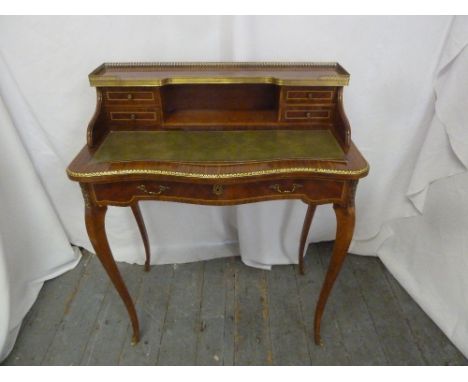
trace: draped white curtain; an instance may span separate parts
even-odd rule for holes
[[[70,268],[77,261],[68,242],[91,249],[84,227],[82,198],[78,186],[67,179],[64,168],[84,144],[86,126],[94,110],[95,94],[86,81],[88,73],[102,62],[129,61],[339,61],[351,74],[350,86],[345,89],[345,107],[352,126],[352,138],[370,163],[370,175],[359,183],[357,195],[357,222],[351,253],[379,256],[420,304],[459,347],[468,355],[468,314],[460,305],[467,307],[462,274],[468,270],[463,256],[468,246],[462,233],[467,226],[460,203],[466,207],[467,194],[462,184],[468,158],[466,106],[466,18],[437,17],[196,17],[0,17],[0,94],[2,98],[0,140],[1,155],[0,204],[3,222],[0,226],[0,283],[7,287],[0,289],[0,359],[9,352],[22,318],[33,302],[42,281]],[[279,201],[228,207],[210,207],[157,202],[141,203],[150,238],[153,263],[182,262],[241,254],[245,264],[263,268],[276,264],[295,263],[300,232],[306,206],[298,201]],[[107,218],[108,235],[116,260],[144,263],[144,250],[129,209],[110,207]],[[334,239],[335,223],[331,208],[324,206],[318,208],[309,239],[313,241]],[[12,230],[3,216],[7,208],[13,216],[21,216],[23,232]],[[40,263],[40,267],[30,267],[31,257]],[[431,247],[432,258],[424,252],[424,245]],[[436,225],[439,236],[427,228]],[[12,267],[24,277],[16,278]],[[435,282],[442,273],[445,281]]]
[[[464,354],[468,356],[468,252],[468,64],[468,17],[456,17],[452,23],[442,49],[433,82],[434,94],[432,117],[425,133],[424,141],[418,156],[406,194],[418,212],[416,216],[405,219],[395,219],[387,225],[391,237],[376,251],[387,267],[420,305]]]

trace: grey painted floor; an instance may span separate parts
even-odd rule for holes
[[[330,298],[322,323],[323,348],[314,344],[311,335],[314,309],[330,254],[332,242],[310,245],[306,258],[306,276],[299,276],[295,265],[274,266],[271,272],[246,267],[237,257],[177,265],[153,266],[150,273],[143,272],[143,266],[118,264],[136,303],[142,331],[142,341],[135,347],[130,346],[130,329],[126,311],[95,256],[86,253],[77,268],[45,284],[37,301],[25,319],[15,347],[4,365],[295,365],[467,365],[468,361],[463,356],[389,274],[378,259],[351,255],[347,259]]]

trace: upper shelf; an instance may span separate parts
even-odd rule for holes
[[[89,76],[91,86],[161,86],[171,84],[271,84],[290,86],[344,86],[349,84],[349,74],[339,63],[285,62],[214,62],[170,63],[163,62],[159,63],[104,63],[93,71]]]

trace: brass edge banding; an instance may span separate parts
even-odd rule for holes
[[[349,83],[349,78],[345,77],[327,77],[312,79],[282,79],[267,77],[174,77],[163,79],[123,80],[117,77],[105,77],[90,75],[89,80],[91,86],[116,86],[120,87],[149,86],[160,87],[165,85],[190,84],[271,84],[283,86],[347,86]]]
[[[296,86],[344,86],[348,85],[350,76],[343,67],[336,62],[325,62],[321,63],[307,62],[144,62],[142,63],[134,62],[128,63],[105,63],[90,73],[89,78],[91,86],[162,86],[172,84],[195,84],[199,83],[218,84],[248,83],[259,84],[270,84]],[[337,69],[343,73],[333,76],[328,76],[312,79],[280,79],[272,77],[224,77],[220,76],[202,77],[196,77],[178,76],[162,79],[123,80],[117,77],[108,76],[103,77],[98,73],[107,68],[131,69],[136,67],[143,68],[166,68],[190,70],[197,71],[208,70],[214,68],[218,69],[222,68],[239,69],[245,68],[254,69],[262,69],[270,67],[277,68],[286,68],[289,70],[301,70],[309,68],[332,68]]]
[[[247,177],[266,175],[301,172],[322,174],[345,175],[359,175],[365,173],[369,170],[369,166],[367,164],[366,167],[358,170],[345,170],[333,169],[300,167],[292,168],[286,168],[266,170],[261,170],[249,172],[239,173],[211,174],[195,173],[190,173],[175,171],[162,170],[140,169],[113,170],[97,172],[83,173],[75,172],[68,169],[67,170],[68,175],[78,178],[88,178],[106,176],[129,175],[154,175],[171,176],[191,178],[210,179],[223,179]]]
[[[192,62],[125,62],[103,63],[90,74],[97,75],[104,69],[109,68],[118,68],[123,69],[127,68],[131,69],[136,67],[145,68],[182,68],[185,70],[208,70],[212,68],[221,68],[225,67],[232,68],[250,68],[252,69],[269,67],[280,68],[286,68],[289,70],[301,70],[305,68],[333,68],[341,70],[344,73],[341,75],[350,75],[338,62],[293,62],[286,62],[250,61],[245,62],[237,61],[228,61],[214,62],[194,61]]]

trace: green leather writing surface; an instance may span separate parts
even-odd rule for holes
[[[330,160],[344,160],[344,153],[331,132],[327,130],[247,130],[225,131],[180,131],[114,131],[109,133],[93,157],[93,162],[144,161],[162,161],[204,163],[215,162],[255,162],[291,159]]]

